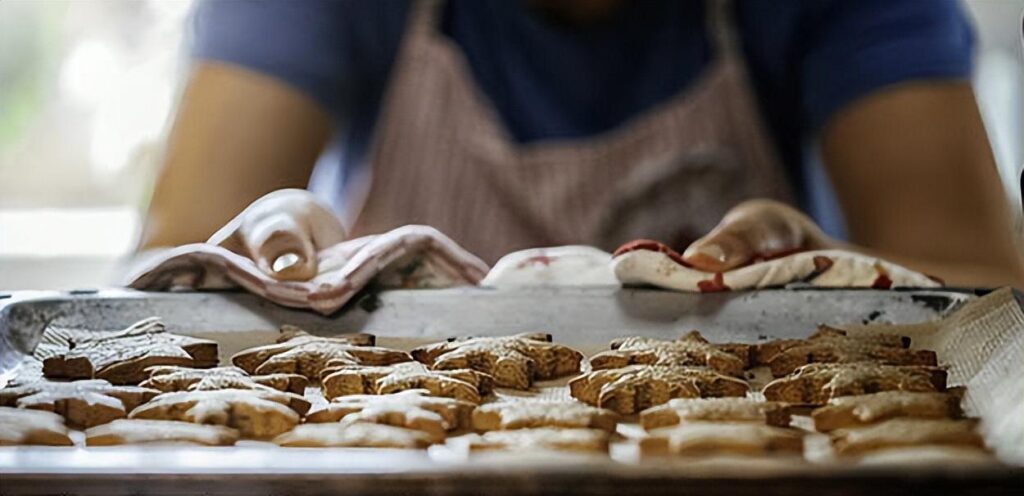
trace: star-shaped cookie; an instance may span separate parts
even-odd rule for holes
[[[414,358],[436,370],[472,369],[493,376],[497,386],[526,390],[530,388],[534,380],[552,379],[578,372],[583,355],[577,351],[562,345],[551,343],[549,334],[526,333],[504,337],[478,337],[433,344],[415,349],[412,353]]]
[[[725,397],[743,397],[750,388],[745,381],[704,368],[695,368],[634,365],[621,368],[593,371],[569,381],[570,392],[573,397],[588,404],[609,409],[624,415],[636,413],[652,406],[662,404],[674,398]]]
[[[886,391],[872,394],[839,397],[830,399],[826,406],[815,409],[811,415],[815,425],[815,429],[822,432],[829,432],[837,429],[863,426],[898,417],[943,419],[954,419],[963,416],[960,404],[961,399],[958,395],[942,392]]]
[[[811,364],[800,367],[792,375],[774,380],[766,385],[763,390],[764,397],[769,400],[797,404],[821,405],[836,397],[865,394],[886,391],[902,391],[927,392],[944,391],[946,382],[946,371],[940,368],[933,367],[899,366],[885,365],[867,362],[844,364]]]
[[[739,455],[800,454],[803,450],[803,433],[796,429],[778,427],[752,422],[696,422],[652,429],[638,444],[641,456],[705,456],[718,454]]]
[[[286,447],[345,447],[423,449],[433,444],[433,439],[423,431],[382,424],[355,422],[347,423],[319,423],[298,425],[293,429],[280,435],[273,439],[273,443]]]
[[[294,394],[269,390],[246,390],[227,389],[207,391],[189,391],[164,393],[130,412],[129,419],[174,420],[203,424],[220,425],[237,429],[243,438],[269,439],[291,429],[299,422],[302,411],[295,410]]]
[[[167,392],[194,390],[240,389],[251,389],[270,388],[275,390],[303,394],[308,383],[304,376],[296,374],[273,374],[252,376],[240,368],[231,366],[200,369],[172,366],[158,366],[145,369],[151,376],[139,385]]]
[[[134,386],[115,386],[104,380],[96,380],[62,382],[43,380],[21,386],[0,389],[0,406],[15,406],[22,408],[54,412],[64,417],[68,425],[73,428],[88,428],[122,418],[134,408],[159,394],[157,390]]]
[[[318,379],[328,363],[355,365],[388,365],[412,360],[408,353],[402,351],[368,345],[369,341],[368,335],[360,334],[332,337],[313,336],[300,331],[292,331],[283,335],[277,344],[256,347],[241,351],[232,357],[232,363],[251,374],[262,375],[277,373],[293,373],[301,375],[312,381]]]
[[[323,393],[329,399],[347,395],[360,394],[387,394],[412,389],[424,389],[429,391],[431,395],[452,398],[473,403],[480,403],[481,397],[490,393],[493,386],[494,379],[487,374],[470,369],[450,370],[432,370],[417,362],[409,362],[377,367],[369,366],[335,365],[336,362],[330,362],[324,371],[321,380]]]
[[[726,375],[741,377],[748,361],[749,347],[745,345],[718,345],[709,343],[699,332],[693,331],[673,341],[667,341],[653,338],[633,337],[618,339],[611,343],[612,350],[599,353],[590,358],[590,362],[593,370],[619,368],[636,364],[667,366],[697,366],[706,367]]]
[[[755,356],[769,366],[775,378],[790,374],[799,367],[811,363],[849,363],[867,361],[890,365],[909,365],[934,366],[938,363],[935,351],[906,349],[904,345],[909,345],[909,339],[900,336],[888,335],[879,335],[860,337],[851,337],[841,330],[822,326],[811,336],[805,340],[788,340],[762,344]]]
[[[880,423],[858,428],[835,430],[830,435],[832,446],[837,454],[843,456],[859,455],[864,453],[891,448],[928,445],[933,446],[950,446],[984,448],[984,440],[977,430],[977,419],[954,420],[948,419],[929,419],[895,418]]]
[[[323,409],[310,413],[307,417],[307,423],[346,422],[363,422],[389,425],[423,431],[429,435],[434,442],[443,441],[446,432],[468,426],[470,415],[476,404],[451,398],[430,396],[428,391],[420,389],[411,389],[392,394],[376,395],[355,395],[336,398]]]
[[[216,341],[168,333],[160,319],[154,317],[140,321],[121,331],[97,331],[50,326],[43,333],[42,340],[33,354],[43,362],[43,374],[49,378],[88,379],[93,378],[106,380],[114,384],[137,384],[148,377],[144,370],[148,367],[158,365],[172,365],[202,368],[215,366],[218,361],[218,347]]]
[[[0,407],[0,446],[19,445],[35,445],[70,446],[74,444],[69,436],[68,431],[61,416],[51,412],[18,408]]]
[[[698,422],[755,422],[784,428],[790,424],[791,414],[786,405],[775,402],[756,401],[743,397],[724,397],[722,398],[683,398],[673,399],[664,404],[648,408],[640,413],[640,423],[645,429],[650,430],[674,425]]]
[[[532,401],[522,400],[487,404],[479,407],[473,412],[473,428],[479,431],[506,430],[547,427],[554,428],[582,428],[598,429],[610,432],[615,432],[618,416],[612,411],[587,405],[573,401]]]
[[[510,430],[499,430],[459,437],[451,440],[452,446],[470,452],[493,451],[520,451],[532,453],[544,451],[561,451],[596,454],[608,452],[610,433],[603,429],[563,428],[547,427]]]
[[[231,446],[240,438],[237,430],[219,425],[209,425],[178,421],[160,420],[120,419],[107,424],[94,427],[85,431],[87,446],[104,446],[134,444],[179,443],[212,446]]]

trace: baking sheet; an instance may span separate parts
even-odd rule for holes
[[[559,340],[590,354],[606,347],[610,338],[631,334],[672,337],[696,327],[712,341],[756,342],[767,339],[807,336],[818,322],[847,326],[868,323],[915,337],[915,347],[935,348],[942,363],[951,364],[950,383],[968,385],[967,413],[981,416],[987,438],[1008,466],[940,467],[856,467],[845,464],[804,464],[768,459],[739,461],[735,459],[636,463],[623,444],[613,450],[613,460],[565,455],[476,457],[468,460],[436,448],[428,452],[368,449],[281,449],[265,443],[245,442],[234,448],[150,447],[70,448],[0,447],[0,493],[93,492],[163,492],[191,487],[204,491],[327,491],[356,494],[404,492],[427,488],[436,493],[573,492],[626,494],[640,487],[644,493],[685,489],[704,494],[758,492],[804,492],[810,485],[827,494],[833,481],[845,481],[846,492],[876,491],[883,479],[888,490],[908,483],[920,489],[934,483],[940,489],[1003,490],[1024,483],[1022,428],[1024,416],[1024,311],[1019,296],[1005,290],[980,299],[970,292],[894,292],[865,290],[797,291],[776,290],[717,295],[687,295],[650,290],[525,290],[500,292],[466,289],[435,291],[398,291],[384,293],[328,318],[281,308],[238,294],[146,294],[123,292],[74,295],[18,294],[0,304],[1,363],[8,372],[31,347],[47,322],[114,330],[145,316],[162,315],[175,331],[220,340],[222,358],[240,349],[274,340],[280,323],[294,323],[321,334],[362,331],[377,333],[381,345],[408,349],[418,343],[460,335],[495,335],[546,328]],[[541,383],[540,394],[565,394],[564,390],[545,389]]]

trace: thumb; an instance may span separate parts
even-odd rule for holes
[[[293,216],[283,213],[276,213],[258,219],[250,225],[245,226],[239,232],[251,257],[263,272],[278,280],[309,280],[317,274],[317,257],[310,232],[299,224]]]

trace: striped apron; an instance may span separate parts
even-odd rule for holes
[[[438,30],[442,2],[425,0],[414,3],[383,103],[370,152],[368,177],[347,192],[354,208],[343,215],[354,236],[383,232],[407,224],[431,224],[489,263],[514,250],[543,246],[587,243],[609,251],[627,241],[641,237],[661,240],[679,250],[714,227],[730,207],[754,197],[791,201],[787,179],[760,116],[734,32],[728,3],[712,0],[708,2],[709,31],[714,39],[715,56],[701,75],[680,93],[609,131],[590,137],[521,144],[514,141],[482,91],[474,84],[471,71],[458,46]]]

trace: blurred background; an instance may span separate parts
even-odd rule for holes
[[[118,260],[133,250],[165,134],[187,64],[185,56],[191,0],[0,0],[0,289],[87,288],[111,284],[116,276]],[[1020,35],[1024,0],[964,0],[979,36],[975,86],[994,151],[1012,201],[1020,204],[1019,180],[1024,164],[1024,57]]]

